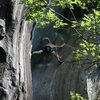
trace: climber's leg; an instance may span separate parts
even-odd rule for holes
[[[57,54],[54,50],[52,53],[56,58],[57,60],[60,64],[63,63],[60,59],[60,56],[58,54],[58,52]]]

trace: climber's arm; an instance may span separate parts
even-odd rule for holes
[[[45,37],[41,40],[48,40],[49,43],[51,43],[50,39],[47,37]]]
[[[60,48],[64,47],[65,45],[65,43],[61,44],[63,45],[55,45],[55,47]]]
[[[42,54],[43,52],[43,50],[38,50],[40,51],[36,51],[32,52],[33,56],[35,54]]]
[[[65,46],[65,43],[61,44],[63,45],[59,45],[49,44],[49,46],[56,48],[61,48]]]

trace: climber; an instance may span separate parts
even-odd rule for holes
[[[32,52],[32,54],[36,54],[49,53],[53,54],[61,65],[62,62],[64,62],[60,60],[60,57],[57,51],[57,48],[62,48],[65,44],[65,43],[61,45],[55,45],[52,43],[51,42],[49,38],[47,37],[46,37],[42,39],[42,43],[44,40],[45,42],[42,46],[40,50]]]

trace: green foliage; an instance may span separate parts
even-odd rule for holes
[[[88,99],[84,99],[80,94],[72,92],[70,92],[71,98],[71,100],[86,100]]]
[[[100,37],[100,15],[100,11],[96,10],[93,9],[91,13],[87,14],[87,15],[85,14],[81,22],[80,23],[80,24],[76,22],[75,24],[75,21],[73,25],[74,29],[76,27],[80,27],[80,26],[82,27],[78,30],[80,33],[81,38],[79,39],[81,39],[80,48],[75,52],[76,56],[76,60],[77,59],[79,60],[85,57],[92,58],[90,59],[94,62],[98,60],[99,61],[98,59],[100,59],[100,38],[98,40],[98,37]]]
[[[51,9],[51,6],[55,6],[56,5],[55,2],[51,1],[53,2],[47,2],[47,0],[33,0],[35,1],[31,0],[21,0],[22,5],[24,3],[26,6],[26,10],[25,14],[26,20],[30,21],[30,22],[34,20],[35,22],[39,22],[42,18],[44,20],[40,22],[40,26],[39,27],[43,28],[44,27],[52,22],[54,22],[55,23],[54,28],[56,28],[61,26],[68,25],[62,21],[64,20],[59,19],[55,14],[55,12],[52,12],[55,10]]]
[[[81,26],[87,30],[90,31],[95,34],[100,34],[100,30],[99,32],[100,28],[99,30],[100,26],[100,11],[92,9],[94,10],[91,11],[93,12],[87,15],[84,15],[83,21],[81,21]]]
[[[77,37],[80,43],[79,48],[76,52],[75,50],[75,58],[79,60],[83,58],[88,57],[94,62],[96,61],[100,61],[100,39],[98,39],[98,37],[100,38],[100,5],[100,1],[98,0],[55,0],[57,1],[53,0],[21,0],[21,3],[25,4],[26,9],[25,16],[27,20],[31,21],[40,22],[40,27],[44,28],[47,25],[51,23],[54,23],[54,26],[52,27],[56,28],[67,25],[68,24],[62,21],[64,20],[60,19],[61,17],[70,22],[71,23],[72,23],[71,27],[78,30],[77,31],[75,34]],[[73,16],[75,20],[71,21],[63,16],[64,15],[59,14],[59,12],[56,12],[53,8],[53,6],[58,6],[64,8],[66,7],[70,9],[73,14]],[[84,14],[84,17],[78,21],[75,19],[74,12],[72,10],[74,9],[74,5],[78,6],[79,7],[88,11],[88,13]],[[60,18],[58,17],[59,15],[60,17]]]
[[[82,40],[84,41],[80,43],[80,49],[79,49],[75,52],[76,54],[76,59],[79,60],[85,57],[87,57],[92,58],[90,59],[94,62],[98,60],[99,58],[100,60],[100,44],[98,44],[90,43],[85,40]]]
[[[61,26],[67,25],[67,24],[62,22],[64,21],[60,19],[55,15],[56,14],[51,11],[51,10],[47,10],[49,11],[45,14],[45,19],[44,20],[40,22],[40,27],[42,27],[42,28],[47,25],[51,23],[49,22],[54,22],[56,24],[52,27],[57,28]]]

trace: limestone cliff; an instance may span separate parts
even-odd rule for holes
[[[0,0],[0,100],[31,100],[32,98],[32,93],[31,76],[30,58],[30,52],[31,42],[30,37],[31,25],[27,22],[22,19],[23,15],[23,7],[24,6],[19,4],[19,0]]]

